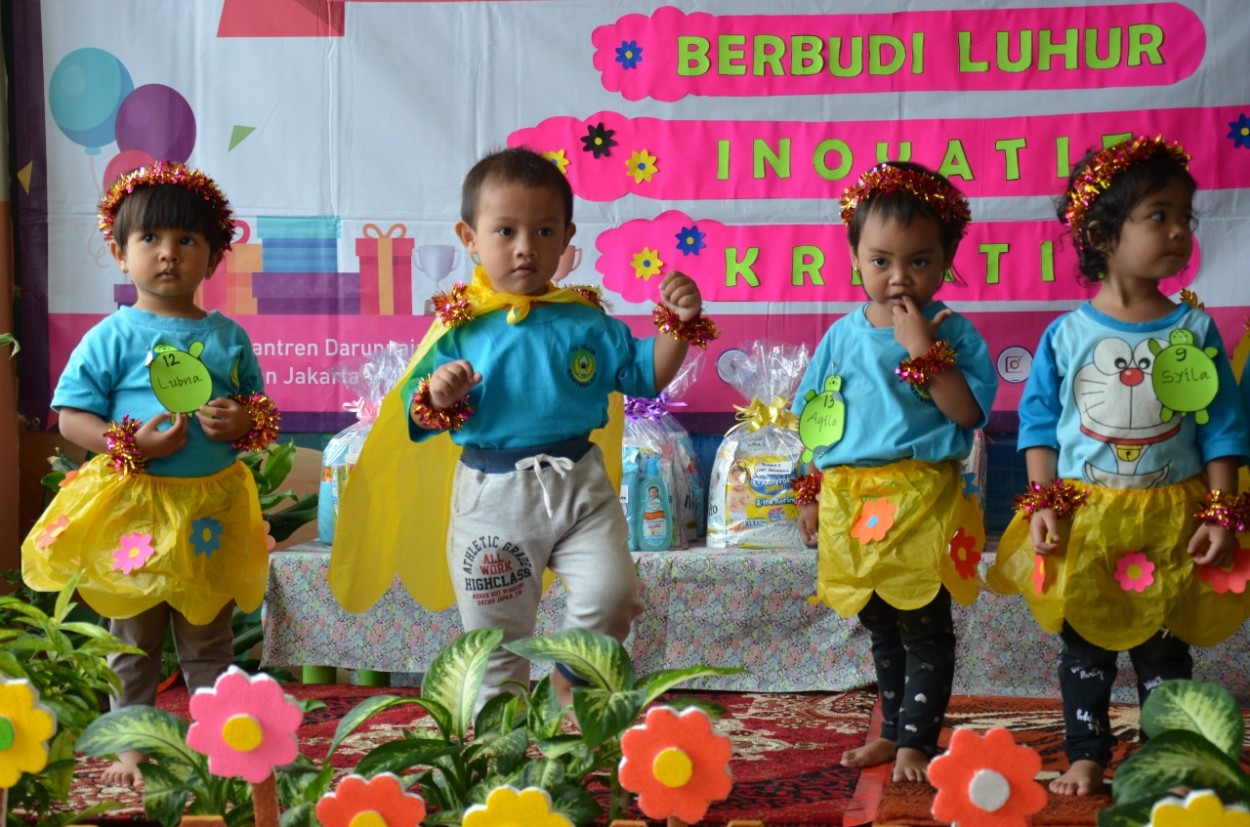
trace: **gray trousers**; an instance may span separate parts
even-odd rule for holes
[[[624,642],[633,621],[643,610],[638,581],[628,546],[627,526],[618,497],[605,471],[600,450],[594,446],[576,462],[559,457],[525,461],[526,469],[489,473],[458,463],[453,481],[452,518],[447,547],[448,562],[465,630],[502,626],[505,642],[533,635],[542,594],[542,572],[549,567],[561,578],[568,596],[564,627],[597,631]],[[505,680],[529,683],[529,661],[500,649],[490,657],[478,705],[502,691]]]
[[[195,625],[167,604],[161,603],[131,618],[110,620],[110,632],[123,642],[141,648],[147,654],[139,655],[123,653],[109,655],[108,664],[119,675],[122,693],[109,701],[112,709],[135,705],[155,706],[161,668],[161,659],[166,630],[172,625],[179,664],[190,694],[202,687],[212,687],[219,675],[227,669],[233,660],[232,603],[226,605],[213,621],[205,625]]]

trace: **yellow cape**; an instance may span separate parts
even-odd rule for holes
[[[444,433],[418,443],[409,439],[407,388],[432,371],[432,347],[451,327],[439,317],[435,320],[415,352],[406,373],[385,398],[342,495],[328,577],[332,593],[343,608],[354,613],[367,611],[390,589],[396,575],[416,601],[429,610],[443,610],[456,602],[446,558],[450,487],[460,448]],[[470,285],[451,296],[467,300],[468,319],[507,307],[509,324],[520,323],[536,303],[581,303],[603,310],[588,288],[554,288],[540,297],[497,293],[479,266]],[[621,394],[613,394],[609,402],[609,424],[592,433],[591,440],[600,446],[613,486],[620,488],[623,409]]]

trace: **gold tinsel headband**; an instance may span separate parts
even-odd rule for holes
[[[113,228],[118,210],[125,198],[141,187],[164,185],[180,186],[201,196],[206,200],[216,216],[217,224],[225,240],[224,249],[230,249],[234,231],[234,223],[229,203],[212,179],[202,172],[176,162],[159,161],[150,166],[138,168],[119,177],[113,184],[99,203],[99,227],[106,241],[113,240]]]
[[[849,224],[853,215],[862,203],[874,197],[900,192],[910,196],[929,206],[943,221],[957,223],[962,229],[971,219],[968,201],[958,190],[943,178],[935,174],[888,164],[880,164],[865,172],[854,185],[846,190],[841,199],[841,217],[844,224]]]
[[[1067,192],[1068,207],[1065,213],[1065,220],[1079,248],[1084,246],[1082,226],[1086,215],[1095,202],[1111,185],[1117,176],[1136,164],[1160,155],[1170,155],[1183,169],[1188,170],[1190,157],[1179,143],[1168,143],[1161,137],[1152,138],[1138,137],[1130,141],[1121,142],[1095,153],[1071,183]]]

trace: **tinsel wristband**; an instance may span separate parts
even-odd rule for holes
[[[1193,515],[1198,521],[1208,525],[1215,525],[1241,533],[1245,531],[1247,526],[1247,506],[1250,502],[1245,495],[1235,497],[1219,489],[1212,489],[1206,493],[1201,501],[1201,508]]]
[[[462,399],[445,408],[435,407],[432,401],[428,377],[424,377],[420,382],[413,396],[410,408],[410,416],[413,422],[424,429],[439,431],[458,431],[474,410],[466,399]]]
[[[142,424],[142,420],[132,419],[124,415],[122,421],[110,423],[104,434],[111,467],[121,477],[145,473],[147,460],[137,443],[136,434]]]
[[[819,472],[812,472],[803,476],[791,479],[791,489],[795,492],[794,500],[797,505],[801,506],[818,502],[820,492],[823,482],[823,474]]]
[[[692,319],[683,322],[673,310],[663,305],[657,305],[653,313],[653,319],[660,333],[668,334],[679,341],[683,341],[701,349],[706,347],[708,343],[719,337],[719,329],[712,320],[700,314]]]
[[[1080,506],[1084,504],[1089,494],[1088,490],[1068,481],[1057,479],[1047,484],[1031,481],[1028,490],[1015,498],[1015,510],[1023,512],[1024,519],[1029,520],[1036,512],[1046,509],[1052,509],[1058,517],[1065,517],[1070,515]]]
[[[934,375],[955,368],[958,353],[952,348],[947,340],[937,339],[927,352],[919,356],[903,360],[894,371],[900,380],[906,382],[917,388],[923,388],[927,386]]]
[[[253,427],[247,434],[231,443],[232,448],[247,451],[262,451],[278,438],[281,416],[274,402],[266,395],[262,393],[251,394],[237,394],[230,397],[246,409],[252,422]]]

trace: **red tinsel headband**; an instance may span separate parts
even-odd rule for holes
[[[225,249],[230,249],[234,231],[234,223],[229,203],[212,179],[202,172],[176,162],[159,161],[150,166],[136,169],[119,177],[99,203],[99,226],[106,241],[113,240],[113,228],[117,213],[124,199],[140,187],[163,185],[174,185],[183,187],[203,197],[209,204],[217,218],[217,223],[225,239]]]
[[[945,222],[953,222],[963,227],[971,218],[968,201],[958,190],[942,177],[935,174],[881,163],[865,172],[855,184],[847,189],[841,199],[841,217],[844,224],[849,224],[853,215],[862,203],[874,197],[900,192],[910,196],[929,206]]]
[[[1084,246],[1082,226],[1086,215],[1095,202],[1111,185],[1117,176],[1136,164],[1160,155],[1170,154],[1183,169],[1188,170],[1190,157],[1179,143],[1168,143],[1161,137],[1152,138],[1138,137],[1130,141],[1125,141],[1103,149],[1095,154],[1071,183],[1067,192],[1068,208],[1065,214],[1065,220],[1078,246]]]

